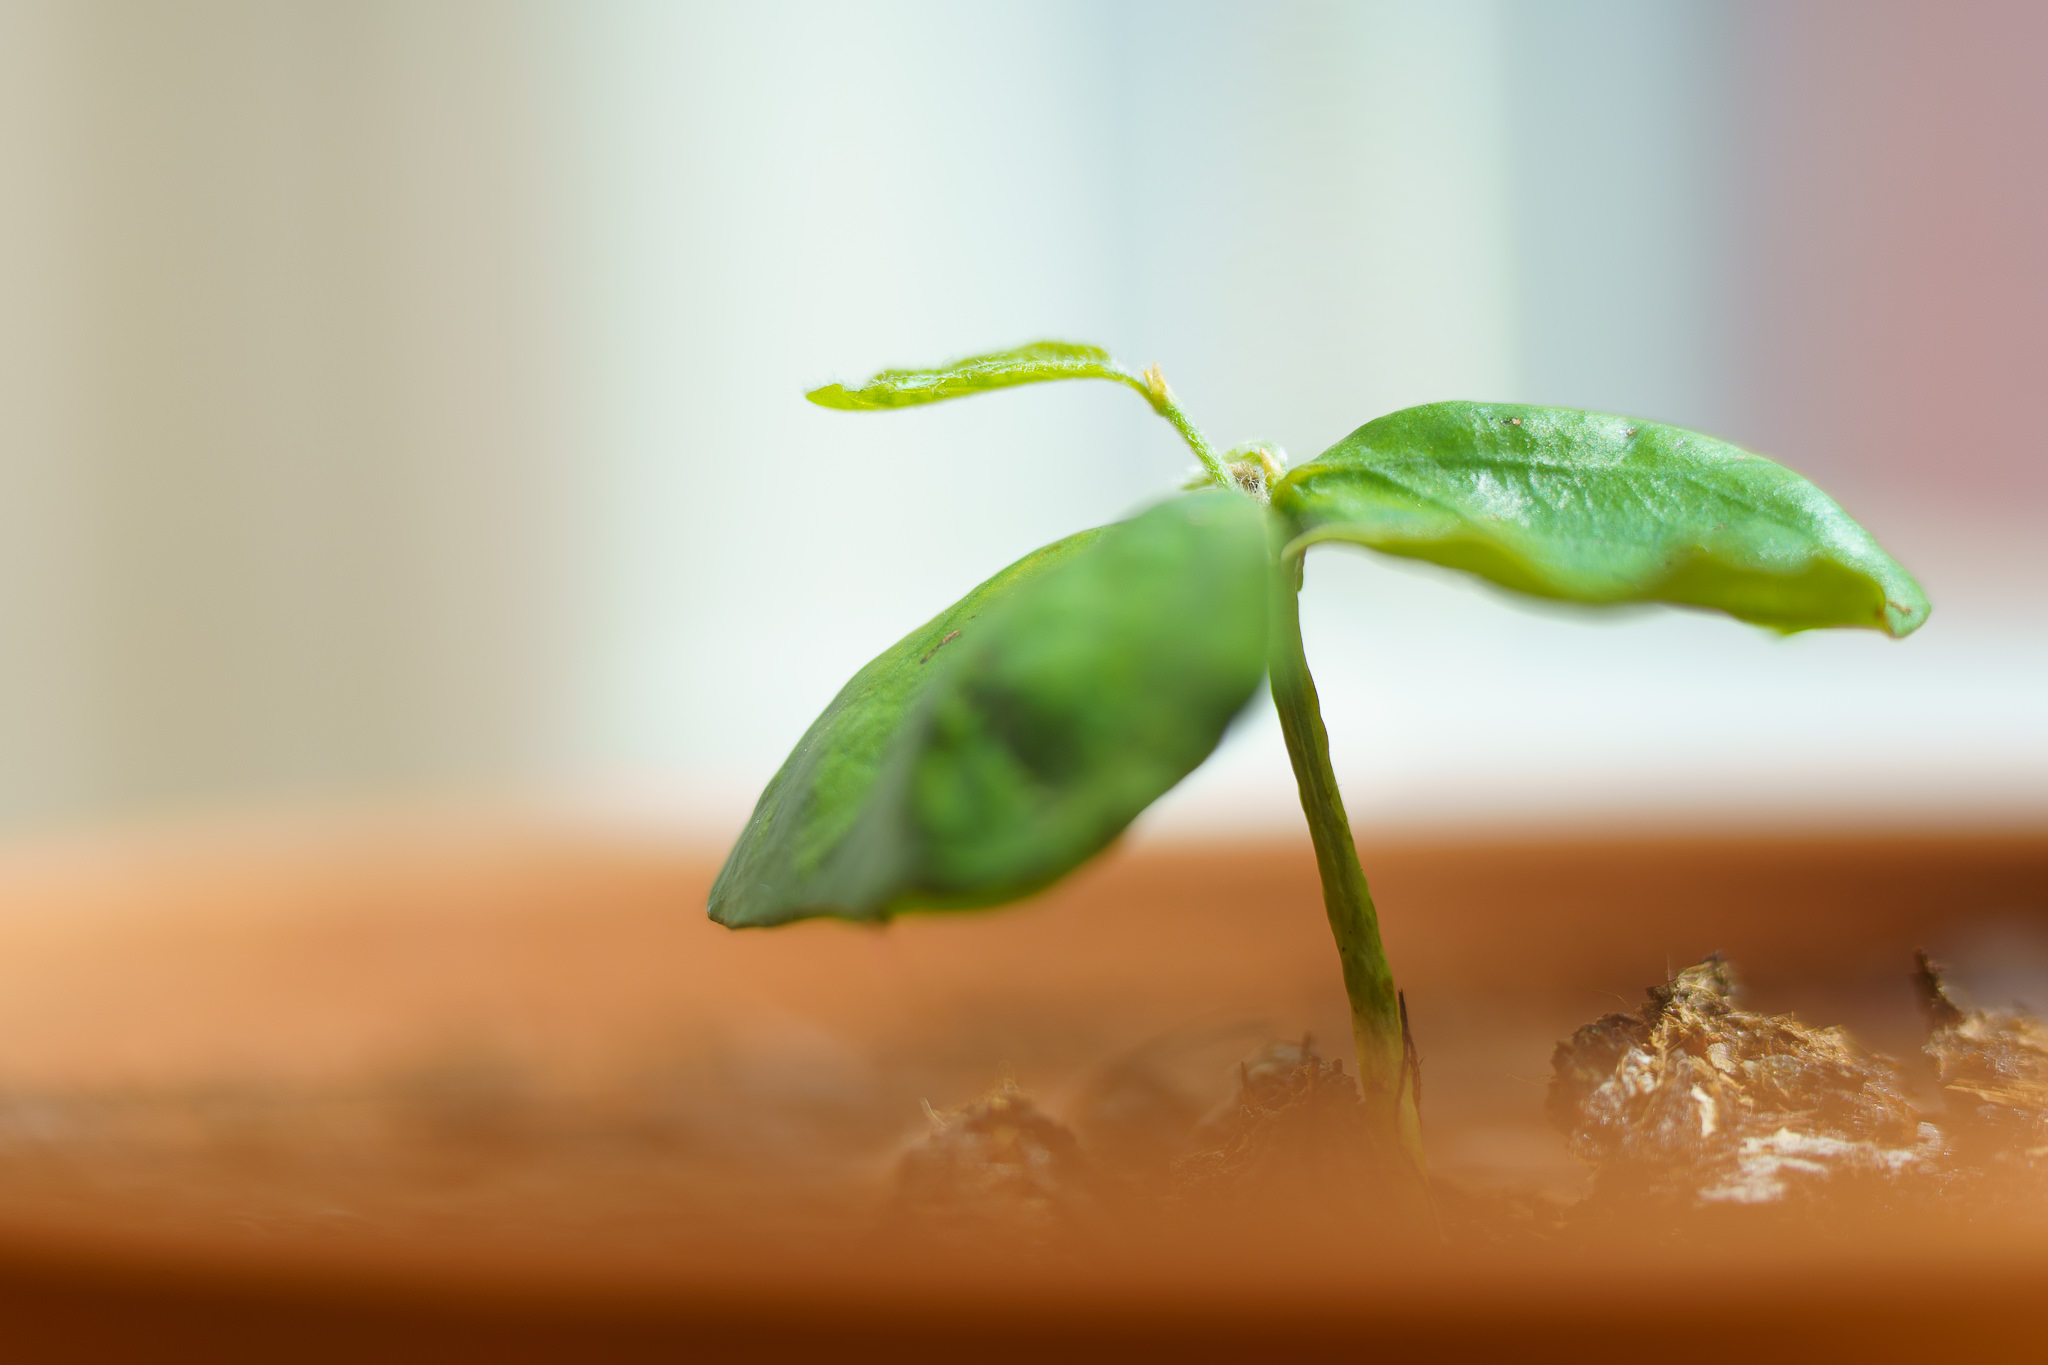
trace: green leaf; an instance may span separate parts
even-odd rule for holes
[[[1061,541],[1012,566],[863,668],[812,726],[767,788],[711,892],[710,915],[728,926],[765,926],[818,915],[877,920],[913,908],[967,908],[1017,899],[1057,879],[1109,844],[1140,812],[1206,758],[1259,683],[1264,668],[1268,565],[1266,515],[1248,498],[1214,491],[1169,501],[1130,521]]]
[[[898,408],[946,400],[1017,385],[1067,379],[1103,379],[1124,383],[1153,398],[1144,380],[1119,366],[1105,350],[1089,345],[1056,341],[1041,341],[1010,350],[967,358],[939,368],[886,370],[852,389],[834,383],[807,393],[809,401],[828,408],[854,411]]]
[[[1930,607],[1916,582],[1826,494],[1792,470],[1699,433],[1619,416],[1518,405],[1447,402],[1406,409],[1368,423],[1280,481],[1271,503],[1309,541],[1340,540],[1466,570],[1523,593],[1586,603],[1657,601],[1712,608],[1787,633],[1818,627],[1861,625],[1902,637],[1925,621]]]

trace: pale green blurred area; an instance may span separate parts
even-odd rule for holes
[[[635,811],[712,839],[731,831],[806,723],[865,659],[1007,561],[1171,489],[1188,457],[1134,396],[1106,385],[1049,386],[915,412],[849,416],[804,405],[807,386],[1051,335],[1094,341],[1165,372],[1216,440],[1276,439],[1303,459],[1381,411],[1447,396],[1607,407],[1699,427],[1775,456],[1822,481],[1923,579],[1937,612],[1920,636],[1775,639],[1708,617],[1535,613],[1437,574],[1329,550],[1311,564],[1306,617],[1342,775],[1361,823],[2031,819],[2048,810],[2046,427],[2032,410],[2048,352],[2048,191],[2031,171],[2048,130],[2048,12],[2030,6],[1686,3],[1136,4],[0,3],[0,829],[285,804],[509,795]],[[1275,727],[1260,713],[1148,821],[1154,832],[1292,828],[1292,789]]]

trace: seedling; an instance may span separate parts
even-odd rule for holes
[[[1298,623],[1306,551],[1339,542],[1462,569],[1519,593],[1588,604],[1658,602],[1712,609],[1783,633],[1850,625],[1906,636],[1930,611],[1920,587],[1825,493],[1793,471],[1704,435],[1627,417],[1521,405],[1445,401],[1398,411],[1365,424],[1307,463],[1289,470],[1279,450],[1256,444],[1216,454],[1155,368],[1135,374],[1095,347],[1046,341],[931,370],[889,370],[852,389],[830,384],[807,395],[820,406],[858,412],[912,406],[1049,380],[1104,379],[1131,387],[1182,435],[1202,466],[1187,491],[1122,522],[1069,536],[1009,566],[874,659],[840,690],[769,783],[708,897],[711,918],[730,927],[771,926],[817,915],[878,922],[905,911],[991,907],[1044,889],[1104,848],[1144,809],[1207,758],[1265,676],[1279,714],[1315,852],[1351,1012],[1362,1095],[1374,1131],[1418,1180],[1423,1178],[1413,1045],[1332,766]]]

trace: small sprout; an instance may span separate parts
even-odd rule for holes
[[[1277,446],[1261,442],[1254,442],[1235,447],[1224,454],[1223,459],[1239,490],[1264,503],[1269,502],[1271,489],[1284,476],[1287,467],[1284,452]],[[1200,487],[1199,483],[1187,486]]]
[[[1339,794],[1299,630],[1298,601],[1306,552],[1336,542],[1459,568],[1526,595],[1597,605],[1648,602],[1711,609],[1783,633],[1846,625],[1907,636],[1930,611],[1920,587],[1830,498],[1795,472],[1725,443],[1676,428],[1566,409],[1452,401],[1409,408],[1370,421],[1297,468],[1263,442],[1215,454],[1154,365],[1134,373],[1099,348],[1049,340],[928,370],[888,370],[853,388],[831,384],[808,395],[821,406],[857,411],[920,405],[1040,381],[1095,378],[1131,387],[1182,436],[1200,463],[1189,496],[1168,499],[1126,521],[1067,537],[1011,565],[863,667],[817,719],[767,786],[708,897],[711,917],[732,927],[771,926],[821,914],[877,923],[909,910],[961,910],[1010,902],[1045,888],[1104,849],[1146,808],[1202,762],[1266,680],[1294,763],[1350,999],[1364,1124],[1377,1151],[1399,1151],[1415,1187],[1426,1187],[1419,1139],[1419,1061]],[[1690,1140],[1725,1146],[1736,1132],[1725,1065],[1705,1062],[1669,1083]],[[1009,1111],[1001,1095],[983,1103],[977,1123]],[[1703,979],[1693,998],[1720,999]]]
[[[1160,367],[1156,363],[1146,368],[1143,374],[1146,389],[1157,406],[1172,403],[1172,395]]]

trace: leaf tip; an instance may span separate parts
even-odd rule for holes
[[[1887,633],[1894,639],[1902,639],[1918,630],[1931,615],[1931,605],[1923,595],[1915,594],[1907,600],[1903,601],[1888,597],[1883,607],[1884,625]]]
[[[844,386],[838,383],[832,383],[809,391],[804,395],[808,401],[819,406],[836,410],[853,410],[858,406]]]

